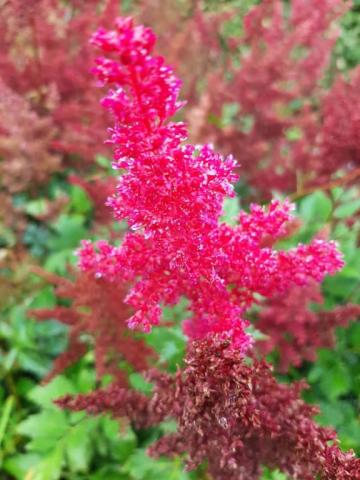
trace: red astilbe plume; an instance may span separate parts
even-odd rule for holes
[[[321,108],[317,108],[314,99],[323,95],[319,85],[329,61],[332,49],[338,33],[333,27],[334,21],[349,8],[343,0],[321,0],[315,5],[309,0],[295,0],[290,2],[290,14],[285,11],[288,6],[280,0],[264,0],[249,11],[244,20],[244,36],[234,41],[240,49],[240,66],[230,65],[227,70],[231,72],[231,81],[225,81],[221,74],[209,79],[209,87],[195,113],[194,122],[203,118],[203,128],[195,124],[192,130],[196,138],[209,138],[225,153],[232,152],[238,160],[244,175],[263,197],[270,198],[273,190],[292,192],[306,184],[318,183],[329,177],[328,159],[322,155],[319,143],[322,126]],[[209,114],[221,118],[224,105],[234,103],[240,107],[228,126],[211,126],[207,120]],[[336,163],[335,170],[340,167]]]
[[[97,279],[90,275],[85,273],[74,272],[74,279],[70,280],[36,269],[36,272],[56,286],[56,293],[58,298],[71,300],[70,307],[60,306],[49,309],[39,309],[30,311],[30,315],[39,320],[55,319],[69,327],[69,342],[67,350],[56,359],[52,370],[44,381],[48,381],[81,358],[89,348],[83,339],[84,335],[90,335],[94,343],[95,363],[97,375],[100,379],[105,374],[112,374],[121,386],[127,385],[127,375],[119,366],[120,362],[127,361],[136,371],[141,371],[147,368],[149,359],[154,355],[152,350],[140,339],[136,339],[128,329],[125,321],[132,312],[130,307],[123,303],[123,299],[127,291],[127,285],[119,283],[110,283],[103,279]]]
[[[140,22],[155,28],[158,36],[157,49],[167,60],[168,64],[173,66],[184,81],[182,87],[183,93],[187,99],[187,104],[195,104],[197,100],[198,81],[204,79],[211,70],[217,67],[219,62],[220,44],[218,35],[225,20],[229,17],[229,13],[224,12],[212,13],[204,11],[204,2],[197,0],[187,0],[179,2],[178,0],[141,0],[137,17]],[[161,15],[158,14],[161,9]]]
[[[59,155],[47,147],[55,138],[57,131],[50,118],[42,118],[34,111],[25,99],[10,89],[0,77],[0,205],[0,222],[18,233],[23,232],[26,224],[23,213],[13,206],[12,197],[15,194],[25,190],[32,192],[52,174],[58,169],[61,161]]]
[[[259,340],[256,345],[263,354],[267,354],[276,349],[279,355],[279,363],[278,367],[281,372],[286,372],[290,366],[299,367],[303,361],[316,361],[316,353],[319,348],[332,348],[335,344],[336,339],[335,334],[337,327],[345,327],[360,315],[360,305],[350,304],[336,307],[332,310],[328,311],[319,308],[324,302],[320,287],[315,282],[301,288],[295,287],[285,294],[279,295],[266,301],[260,313],[255,326],[268,337],[264,340]],[[314,303],[318,308],[315,312],[310,306]]]
[[[0,25],[2,33],[0,43],[0,75],[11,90],[28,101],[29,106],[35,114],[48,121],[56,130],[56,136],[43,143],[42,158],[55,149],[69,160],[70,156],[81,156],[83,160],[93,161],[94,155],[107,150],[103,145],[104,133],[108,120],[105,113],[93,114],[100,98],[93,88],[93,79],[89,71],[92,63],[92,52],[88,45],[88,39],[99,23],[109,24],[119,12],[119,0],[95,0],[62,2],[61,0],[7,0],[1,9],[0,18]],[[18,115],[21,122],[21,112],[10,106],[11,115]],[[6,125],[7,117],[1,114],[0,121]],[[13,160],[10,154],[8,160]]]
[[[360,67],[351,73],[348,81],[342,78],[338,79],[333,86],[324,100],[322,108],[323,119],[322,144],[324,163],[324,168],[333,171],[340,167],[347,168],[355,168],[360,169]]]
[[[0,156],[2,160],[0,164],[1,188],[12,194],[27,189],[31,186],[44,182],[59,166],[60,158],[54,152],[47,149],[48,144],[52,142],[56,135],[56,128],[50,119],[40,117],[31,107],[27,101],[8,87],[0,77]]]
[[[313,419],[318,410],[301,400],[300,395],[304,383],[289,385],[277,383],[268,364],[254,360],[246,362],[240,352],[229,349],[230,342],[216,337],[192,343],[189,347],[185,362],[187,366],[174,377],[153,372],[149,377],[155,382],[154,394],[149,398],[137,392],[129,392],[114,385],[107,389],[75,397],[68,396],[56,401],[62,407],[77,411],[86,410],[89,414],[110,413],[116,417],[126,416],[139,428],[150,426],[170,417],[177,420],[178,432],[166,436],[150,447],[150,455],[171,455],[186,454],[188,468],[194,468],[206,459],[208,463],[208,472],[214,480],[258,480],[261,476],[263,466],[280,469],[292,479],[301,480],[360,480],[360,460],[355,458],[352,452],[342,453],[336,443],[336,434],[332,430],[318,426]]]
[[[242,214],[235,228],[220,222],[224,197],[233,195],[232,183],[237,179],[233,171],[235,163],[232,157],[222,158],[208,145],[197,147],[184,143],[188,132],[183,124],[169,121],[181,106],[178,100],[180,82],[161,57],[151,55],[155,41],[154,32],[142,26],[134,26],[131,19],[119,18],[113,31],[101,29],[94,35],[93,41],[107,56],[98,58],[94,71],[100,82],[114,86],[102,104],[113,113],[116,122],[109,142],[115,146],[114,168],[126,170],[118,182],[116,195],[110,198],[108,202],[119,220],[126,219],[134,233],[127,233],[121,246],[115,247],[101,240],[94,246],[85,240],[79,252],[81,269],[111,281],[122,279],[136,282],[125,301],[137,311],[128,321],[130,328],[141,327],[145,332],[160,321],[161,304],[173,305],[183,296],[187,298],[192,316],[185,324],[186,333],[192,338],[202,338],[208,334],[219,333],[232,337],[234,344],[244,352],[250,341],[244,329],[247,324],[242,314],[252,304],[254,292],[267,297],[286,290],[293,284],[304,285],[310,278],[320,282],[327,273],[332,274],[341,267],[342,261],[334,243],[320,240],[283,252],[262,245],[264,237],[271,235],[275,238],[283,234],[284,224],[291,219],[291,206],[287,203],[272,202],[268,208],[253,207],[250,214]]]

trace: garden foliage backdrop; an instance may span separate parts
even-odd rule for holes
[[[125,0],[0,0],[0,479],[9,480],[298,479],[359,480],[360,464],[348,451],[360,452],[360,66],[360,2],[356,0]],[[107,83],[114,82],[133,92],[129,97],[109,93]],[[175,72],[165,69],[146,55],[162,55]],[[340,450],[327,441],[334,435],[321,427],[336,429]],[[116,16],[118,41],[99,28],[114,30]],[[131,74],[134,64],[143,83],[135,84]],[[178,146],[187,134],[193,150]],[[152,33],[137,26],[149,26],[158,38],[153,51]],[[95,64],[99,46],[107,59]],[[182,80],[179,110],[177,77]]]

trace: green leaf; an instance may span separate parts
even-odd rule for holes
[[[67,264],[75,264],[77,260],[74,252],[74,248],[70,248],[50,254],[47,258],[44,264],[45,269],[51,272],[57,273],[61,275],[65,275],[67,271]]]
[[[169,480],[189,480],[189,475],[184,470],[181,460],[178,458],[173,459],[173,460],[162,458],[155,460],[148,457],[144,450],[138,449],[134,453],[128,460],[123,467],[123,472],[131,475],[134,480],[153,480],[157,478]]]
[[[54,293],[54,290],[52,286],[47,286],[44,288],[38,293],[34,296],[29,305],[29,309],[46,308],[53,308],[56,304],[56,297]]]
[[[351,202],[343,204],[339,206],[335,209],[334,214],[335,218],[342,219],[351,217],[357,213],[360,209],[360,199],[356,199],[358,200],[352,200]]]
[[[178,366],[182,365],[185,350],[186,340],[184,334],[182,333],[181,326],[175,325],[170,329],[162,327],[154,327],[151,332],[144,337],[145,341],[158,353],[161,361],[166,362],[166,365],[169,371],[175,372]]]
[[[130,456],[136,448],[137,441],[136,436],[132,429],[129,427],[125,429],[125,428],[119,425],[119,422],[107,417],[102,418],[102,427],[105,435],[111,445],[111,456],[120,464],[124,463]]]
[[[38,218],[42,216],[47,214],[49,209],[49,204],[47,200],[43,198],[40,198],[27,202],[25,208],[25,212],[29,215],[34,216],[32,217]]]
[[[301,219],[308,223],[314,224],[318,224],[322,225],[328,221],[332,211],[332,201],[322,192],[318,191],[306,197],[306,198],[301,201],[299,211]]]
[[[49,247],[53,250],[60,251],[76,248],[82,239],[87,237],[87,231],[84,226],[85,218],[80,215],[68,215],[63,214],[59,218],[52,226],[57,234],[52,236],[48,243]]]
[[[50,360],[44,357],[40,352],[34,351],[19,351],[18,354],[18,365],[23,369],[34,374],[39,377],[44,377],[48,373],[50,366]]]
[[[54,449],[65,434],[68,428],[66,419],[66,415],[63,411],[57,410],[47,410],[37,414],[31,415],[23,421],[18,424],[17,428],[17,432],[30,438],[30,440],[27,445],[28,450],[41,453],[46,453]]]
[[[14,233],[11,229],[0,223],[0,247],[6,247],[4,246],[10,247],[14,246],[16,243],[16,237]]]
[[[100,166],[104,168],[109,169],[111,168],[111,160],[106,157],[102,155],[97,155],[95,159],[96,163]]]
[[[37,454],[32,453],[30,454],[21,454],[10,457],[5,461],[3,467],[6,472],[13,476],[18,480],[23,480],[27,478],[27,473],[33,469],[41,460],[41,456]]]
[[[87,472],[93,452],[93,445],[90,433],[94,425],[94,420],[95,420],[95,426],[98,422],[98,419],[92,419],[86,419],[74,427],[71,428],[66,437],[65,442],[65,450],[66,456],[70,470],[74,472]]]
[[[147,382],[141,374],[137,373],[131,373],[129,376],[129,380],[130,384],[134,389],[146,394],[150,394],[151,393],[153,388],[151,383]]]
[[[119,466],[104,466],[94,473],[93,473],[87,478],[90,480],[134,480],[130,476],[126,474],[119,471]]]
[[[76,213],[81,214],[85,214],[89,213],[92,209],[93,205],[88,195],[84,189],[77,185],[71,185],[70,197],[71,201],[69,206],[71,210],[72,210]]]
[[[261,478],[261,480],[287,480],[287,476],[279,471],[280,470],[275,470],[273,471],[267,468],[264,468],[264,472]]]
[[[52,402],[56,399],[67,394],[75,394],[76,390],[74,386],[68,379],[63,376],[58,376],[48,384],[44,386],[38,386],[31,390],[28,396],[29,399],[40,406],[45,408],[58,409],[58,407]]]
[[[233,226],[237,224],[238,219],[240,212],[239,198],[235,197],[233,198],[227,198],[224,200],[223,209],[223,214],[221,218],[221,221],[229,225]]]
[[[32,480],[59,480],[61,476],[62,467],[64,460],[64,453],[63,444],[59,443],[55,449],[44,458],[43,458],[41,462],[31,469],[30,469],[28,473],[28,477]]]
[[[11,412],[13,408],[14,404],[14,397],[13,396],[9,397],[8,397],[6,401],[4,406],[2,406],[2,408],[0,420],[0,448],[3,441],[5,434],[10,418]]]
[[[323,376],[320,381],[320,387],[324,394],[331,400],[336,400],[340,396],[346,394],[350,390],[351,386],[351,377],[348,370],[344,364],[339,361],[327,368],[323,371]]]
[[[233,123],[236,116],[238,115],[239,111],[239,104],[237,103],[224,103],[222,109],[222,119],[221,117],[222,126],[225,127],[232,124]]]
[[[292,127],[291,127],[285,132],[286,138],[290,141],[297,141],[303,138],[303,132],[300,127],[294,126]]]

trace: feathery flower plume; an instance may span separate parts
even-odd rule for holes
[[[83,336],[89,336],[94,343],[95,365],[98,378],[110,373],[121,387],[127,386],[127,373],[120,368],[120,364],[125,361],[138,372],[148,368],[148,360],[155,355],[142,339],[137,339],[127,327],[126,320],[131,314],[131,308],[122,302],[127,290],[126,284],[112,283],[102,279],[97,279],[90,275],[82,272],[76,272],[73,281],[36,268],[34,271],[52,283],[56,288],[56,293],[59,299],[71,301],[71,306],[59,306],[49,309],[37,309],[29,312],[31,316],[39,320],[55,319],[69,327],[69,341],[67,349],[57,358],[51,371],[44,381],[49,381],[81,358],[88,351],[88,345]]]
[[[324,300],[319,285],[313,282],[303,288],[295,287],[284,294],[278,295],[268,300],[260,311],[256,327],[268,337],[257,342],[257,346],[263,354],[267,354],[276,349],[279,354],[279,371],[286,372],[292,366],[298,367],[305,361],[315,362],[317,355],[317,350],[321,348],[331,348],[336,344],[335,332],[337,327],[345,327],[360,315],[360,305],[349,304],[338,306],[331,310],[324,310],[323,306]],[[311,308],[312,303],[316,305],[316,310]]]
[[[197,339],[216,333],[231,337],[233,346],[245,352],[251,341],[245,330],[247,323],[243,318],[244,311],[252,304],[255,293],[267,297],[285,291],[293,285],[304,285],[311,279],[320,282],[326,274],[334,274],[342,265],[342,259],[334,243],[317,240],[288,251],[278,251],[262,245],[264,238],[270,235],[275,238],[282,235],[287,221],[291,219],[291,204],[273,201],[268,208],[253,207],[249,214],[241,214],[237,226],[231,227],[220,220],[224,198],[233,195],[233,184],[237,178],[234,173],[235,161],[231,156],[223,158],[208,145],[196,146],[186,144],[187,130],[183,123],[170,120],[183,104],[178,99],[180,82],[162,57],[152,55],[156,38],[151,30],[142,26],[135,26],[130,18],[118,18],[115,30],[99,29],[91,40],[105,55],[98,58],[94,72],[100,84],[113,87],[101,103],[114,114],[115,122],[109,141],[115,148],[114,168],[125,171],[118,181],[116,194],[107,201],[118,220],[126,219],[133,232],[127,234],[121,246],[113,246],[101,240],[95,246],[85,240],[79,252],[81,269],[111,281],[121,279],[135,283],[125,300],[136,312],[127,320],[130,328],[141,327],[145,332],[160,322],[162,304],[176,304],[182,295],[187,298],[192,316],[183,327],[190,338]]]
[[[192,469],[207,459],[209,473],[214,480],[259,480],[263,467],[277,468],[294,480],[360,480],[360,459],[356,459],[352,452],[345,453],[338,449],[335,431],[318,426],[312,418],[318,411],[316,407],[308,405],[299,397],[305,383],[289,385],[278,383],[273,376],[269,364],[255,360],[246,363],[240,351],[229,351],[229,341],[215,337],[191,343],[185,359],[186,367],[173,376],[152,371],[148,377],[156,384],[151,398],[137,392],[126,391],[115,385],[86,395],[68,396],[57,401],[59,406],[76,411],[86,410],[90,414],[109,413],[116,417],[127,417],[139,428],[149,427],[169,418],[176,418],[178,426],[177,432],[163,437],[150,447],[149,453],[156,456],[186,454],[188,468]]]

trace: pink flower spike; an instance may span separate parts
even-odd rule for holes
[[[221,217],[225,198],[233,195],[237,176],[234,172],[235,160],[231,156],[224,158],[209,145],[197,146],[186,144],[187,130],[185,124],[172,122],[171,118],[182,105],[178,98],[181,83],[162,57],[152,55],[155,37],[149,28],[134,25],[131,19],[117,19],[115,30],[99,30],[91,40],[106,56],[98,58],[94,73],[101,82],[111,87],[102,104],[114,115],[115,123],[110,132],[109,142],[114,145],[115,154],[114,167],[125,171],[118,181],[115,195],[107,202],[118,220],[126,219],[132,232],[126,234],[121,246],[113,247],[105,242],[98,242],[96,248],[86,241],[79,252],[81,268],[112,281],[127,280],[134,284],[125,301],[134,308],[135,313],[128,321],[129,327],[148,331],[161,320],[161,305],[174,305],[182,296],[188,300],[191,316],[184,324],[186,334],[193,340],[217,334],[231,340],[232,347],[244,353],[253,343],[246,331],[247,323],[244,319],[244,313],[253,303],[255,294],[270,296],[287,291],[293,284],[304,285],[311,280],[321,281],[326,274],[334,274],[343,264],[335,244],[317,240],[308,246],[302,245],[288,252],[282,252],[263,245],[270,236],[274,240],[284,235],[286,225],[291,219],[292,205],[287,202],[274,201],[266,208],[252,205],[250,213],[240,213],[238,226],[231,227],[221,222]]]

